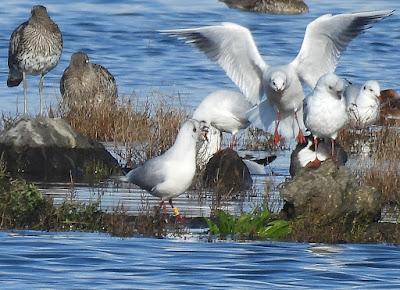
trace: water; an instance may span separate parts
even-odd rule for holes
[[[0,280],[2,289],[45,288],[130,288],[215,288],[219,287],[242,288],[343,288],[399,288],[398,267],[400,260],[399,247],[386,245],[345,245],[329,246],[308,244],[263,242],[257,243],[209,243],[193,240],[189,242],[178,239],[159,240],[139,238],[121,239],[99,234],[75,233],[46,233],[28,232],[0,233]],[[205,95],[219,88],[236,88],[220,68],[194,49],[178,41],[159,34],[160,29],[193,27],[226,21],[236,22],[247,27],[252,31],[260,51],[270,64],[284,63],[294,58],[300,46],[307,23],[325,13],[336,13],[377,9],[400,9],[400,1],[383,0],[327,1],[309,0],[310,13],[305,15],[285,16],[246,13],[231,9],[216,0],[189,1],[177,0],[130,1],[126,0],[111,1],[97,0],[75,1],[43,1],[51,16],[61,28],[64,38],[64,49],[60,64],[45,77],[46,106],[55,105],[59,96],[59,81],[72,53],[78,50],[86,50],[93,62],[102,64],[113,73],[117,81],[120,95],[146,97],[151,91],[160,91],[164,94],[178,95],[181,103],[190,107],[196,106]],[[397,12],[393,16],[376,25],[351,43],[338,65],[338,73],[356,83],[376,78],[384,88],[398,89],[400,33],[400,19]],[[27,19],[33,2],[25,0],[3,2],[0,12],[0,109],[3,113],[14,114],[16,96],[22,97],[22,87],[6,88],[8,38],[16,26]],[[29,110],[33,114],[38,112],[37,77],[29,77]]]
[[[49,1],[41,2],[47,6],[51,16],[58,24],[64,36],[64,48],[61,60],[58,66],[46,75],[45,82],[46,106],[54,105],[59,97],[59,80],[63,71],[68,65],[71,54],[78,50],[86,51],[93,62],[100,63],[109,69],[116,78],[120,95],[125,96],[139,95],[146,96],[152,91],[160,91],[164,94],[179,95],[182,103],[191,107],[195,106],[208,94],[217,89],[235,87],[219,66],[211,62],[201,53],[179,41],[160,34],[156,31],[163,29],[192,27],[228,21],[236,22],[249,28],[252,32],[260,52],[270,64],[286,63],[295,57],[300,47],[306,25],[315,18],[326,13],[337,13],[378,9],[400,9],[400,2],[387,0],[325,1],[309,0],[310,13],[296,16],[285,16],[249,13],[227,8],[224,4],[215,0],[206,0],[191,2],[180,0],[122,0],[114,1],[96,0],[74,1]],[[398,73],[400,33],[400,17],[396,14],[380,23],[351,43],[338,65],[338,72],[356,83],[371,79],[378,79],[384,88],[388,87],[398,89]],[[6,88],[7,70],[7,54],[9,37],[16,26],[28,18],[33,1],[20,0],[3,2],[0,14],[0,87],[1,111],[15,113],[15,100],[18,95],[22,100],[22,87]],[[37,91],[38,77],[29,77],[29,104],[31,113],[38,113],[39,100]]]
[[[320,288],[347,289],[351,288],[368,289],[392,289],[400,287],[400,280],[398,274],[398,265],[400,261],[400,247],[385,245],[364,245],[360,244],[327,246],[315,244],[265,242],[237,243],[228,242],[214,243],[197,242],[172,239],[161,240],[141,238],[119,239],[100,234],[80,233],[46,233],[25,231],[13,233],[0,233],[0,277],[2,289],[44,288],[93,289],[186,289],[190,288],[199,289],[220,288],[239,289],[302,288]]]

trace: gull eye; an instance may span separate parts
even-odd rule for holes
[[[197,131],[197,130],[194,126],[193,131],[195,134]]]
[[[329,86],[329,89],[332,90],[334,88],[331,86]]]
[[[369,91],[372,92],[373,92],[373,89],[370,88]]]
[[[367,89],[365,85],[363,88],[363,90],[366,90]]]
[[[273,85],[276,86],[275,80],[274,82],[273,80]]]

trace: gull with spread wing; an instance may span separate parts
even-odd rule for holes
[[[300,51],[294,60],[287,64],[279,66],[270,66],[264,61],[259,52],[250,31],[243,26],[233,23],[224,23],[217,25],[195,28],[160,31],[164,33],[185,39],[187,43],[192,44],[205,53],[207,57],[218,63],[253,105],[259,104],[258,109],[254,111],[251,120],[258,118],[263,128],[274,132],[274,140],[278,144],[282,135],[286,138],[291,138],[296,135],[297,141],[304,142],[303,104],[304,96],[302,82],[306,83],[313,89],[321,76],[329,72],[334,72],[340,56],[352,39],[376,22],[392,14],[392,10],[340,14],[336,15],[327,14],[319,17],[308,24]],[[263,100],[264,93],[268,99]]]

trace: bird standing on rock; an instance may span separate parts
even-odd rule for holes
[[[31,18],[17,27],[11,35],[9,46],[8,62],[9,70],[7,85],[9,87],[18,86],[23,80],[24,98],[24,114],[27,114],[27,82],[26,75],[40,75],[39,87],[40,103],[40,115],[43,115],[43,97],[44,75],[55,67],[59,62],[61,56],[63,45],[62,34],[56,23],[49,17],[46,7],[39,5],[34,5],[31,10]],[[18,98],[17,100],[17,113],[18,111]]]
[[[186,29],[164,30],[160,32],[184,39],[205,53],[207,57],[218,63],[253,105],[259,104],[259,113],[255,109],[251,122],[259,115],[261,128],[274,132],[274,142],[278,144],[282,136],[289,139],[295,136],[299,142],[305,142],[303,116],[303,104],[304,96],[302,82],[306,83],[313,89],[319,78],[326,73],[334,72],[337,64],[342,53],[353,39],[374,23],[392,14],[390,10],[366,12],[352,13],[334,15],[328,14],[319,17],[307,25],[301,49],[295,59],[290,63],[278,66],[270,66],[265,62],[260,54],[250,31],[243,26],[233,23],[224,23],[217,25]],[[264,95],[268,96],[266,100],[261,99]]]
[[[112,74],[104,67],[98,64],[91,63],[87,54],[83,52],[76,52],[71,57],[69,66],[65,69],[60,82],[60,91],[64,102],[68,107],[73,106],[74,107],[83,103],[99,104],[100,103],[113,104],[118,96],[116,82]]]
[[[348,115],[346,107],[346,101],[343,95],[346,85],[346,80],[339,78],[335,73],[329,73],[322,76],[318,81],[313,93],[307,97],[305,113],[306,114],[305,123],[314,136],[315,150],[316,153],[314,161],[309,163],[306,167],[318,167],[322,161],[318,159],[318,138],[331,138],[331,153],[332,159],[335,159],[335,140],[338,134],[339,130],[345,126],[348,120]]]
[[[196,168],[196,145],[200,138],[203,132],[199,122],[193,119],[189,119],[181,126],[176,139],[172,147],[163,154],[147,161],[142,165],[130,171],[124,179],[134,184],[147,191],[154,196],[161,198],[161,202],[160,207],[164,205],[164,201],[168,200],[176,217],[180,219],[182,218],[177,207],[173,207],[172,198],[178,196],[188,189],[191,184],[195,174]]]

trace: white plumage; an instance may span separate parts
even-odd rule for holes
[[[187,29],[170,30],[160,31],[184,39],[202,51],[212,60],[218,63],[253,105],[259,105],[257,109],[252,112],[251,121],[258,121],[262,128],[270,130],[275,127],[277,133],[287,138],[293,137],[293,133],[298,134],[299,140],[304,141],[302,134],[304,127],[302,115],[303,111],[303,102],[304,96],[301,81],[305,82],[313,89],[319,78],[326,73],[334,71],[340,56],[351,40],[374,23],[390,15],[394,11],[376,11],[334,15],[328,14],[320,17],[308,24],[300,51],[297,56],[291,63],[280,66],[270,66],[264,61],[259,52],[250,31],[246,28],[234,23],[224,23],[218,25]],[[262,116],[265,112],[269,113],[274,112],[273,116]],[[262,98],[264,93],[269,98],[265,102]],[[277,120],[281,120],[277,129]],[[257,114],[262,114],[258,118]]]
[[[364,128],[370,125],[375,123],[379,118],[380,106],[380,87],[378,82],[374,80],[370,80],[366,82],[361,86],[351,85],[345,89],[345,95],[347,103],[347,108],[349,116],[349,123],[351,127],[358,128]]]

